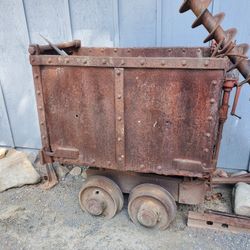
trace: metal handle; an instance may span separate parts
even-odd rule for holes
[[[240,119],[242,118],[236,114],[236,110],[238,103],[239,98],[241,91],[241,89],[242,85],[237,84],[236,86],[236,90],[234,99],[232,108],[231,113],[231,115],[236,117]]]

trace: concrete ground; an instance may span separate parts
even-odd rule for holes
[[[215,190],[215,192],[222,192],[222,199],[211,201],[200,207],[179,205],[177,217],[168,230],[164,231],[154,231],[141,227],[136,226],[129,220],[127,212],[127,203],[124,208],[116,217],[111,220],[107,220],[100,218],[95,218],[81,211],[78,201],[78,193],[83,182],[82,177],[73,177],[68,175],[65,180],[51,190],[45,191],[38,186],[26,186],[21,188],[11,189],[0,194],[0,249],[6,250],[23,249],[119,249],[226,249],[250,249],[250,236],[245,234],[238,234],[219,232],[203,229],[194,229],[186,226],[187,214],[188,210],[197,210],[207,207],[226,211],[230,210],[230,196],[231,190],[226,189],[220,190]]]

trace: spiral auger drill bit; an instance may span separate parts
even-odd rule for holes
[[[183,13],[189,10],[193,11],[197,18],[192,25],[192,28],[194,28],[202,24],[203,24],[209,33],[209,35],[205,38],[204,43],[209,42],[207,41],[215,40],[217,44],[212,54],[213,57],[221,57],[228,56],[233,65],[228,71],[230,71],[236,68],[242,75],[246,79],[238,84],[240,88],[243,84],[248,83],[250,84],[250,69],[248,65],[247,58],[248,44],[242,44],[236,45],[234,38],[237,32],[237,30],[233,28],[224,31],[220,24],[223,20],[225,15],[224,13],[220,13],[214,16],[211,13],[207,8],[210,4],[212,0],[185,0],[180,9],[180,13]]]

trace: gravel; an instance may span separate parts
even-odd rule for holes
[[[26,186],[21,188],[8,190],[0,194],[0,249],[8,250],[21,249],[118,249],[225,249],[250,249],[250,236],[246,234],[237,234],[213,231],[212,230],[188,228],[186,225],[187,214],[188,210],[202,210],[207,207],[224,211],[230,211],[230,189],[219,189],[214,191],[222,193],[222,198],[218,200],[207,201],[203,206],[191,206],[179,205],[176,219],[167,231],[154,231],[141,227],[136,226],[129,220],[127,212],[127,201],[123,210],[116,217],[111,220],[107,220],[93,217],[83,212],[80,208],[78,201],[78,193],[83,182],[82,176],[75,176],[67,175],[67,177],[52,189],[47,191],[43,190],[38,186]]]

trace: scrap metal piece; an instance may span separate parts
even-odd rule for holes
[[[207,210],[203,213],[189,211],[187,225],[191,227],[202,228],[207,228],[216,230],[227,231],[236,233],[243,232],[250,233],[250,218],[245,216],[240,216],[223,212],[211,210]]]
[[[237,47],[234,41],[234,37],[236,34],[237,30],[233,28],[226,31],[224,31],[220,24],[224,16],[223,14],[218,14],[213,16],[207,8],[211,2],[211,0],[206,0],[202,1],[198,0],[185,0],[180,9],[180,13],[187,12],[185,11],[192,10],[197,17],[197,19],[193,25],[193,29],[202,23],[209,33],[208,37],[203,42],[207,42],[213,39],[217,42],[218,46],[216,50],[218,55],[223,56],[227,56],[235,66],[240,72],[246,80],[242,84],[246,83],[246,82],[250,83],[250,68],[248,65],[247,59],[242,60],[242,57],[246,57],[246,53],[249,46],[245,46],[245,49],[239,52]]]
[[[239,176],[231,177],[216,177],[212,178],[211,182],[213,186],[214,185],[225,185],[223,184],[233,185],[239,182],[243,182],[249,184],[250,184],[250,176],[249,174],[243,177],[237,177]]]
[[[53,44],[46,38],[42,35],[40,34],[41,37],[55,50],[59,55],[64,56],[68,56],[68,55],[64,50],[60,50],[57,46]]]
[[[53,187],[58,184],[58,179],[52,163],[48,163],[47,165],[46,163],[46,168],[47,174],[45,183],[44,183],[39,186],[43,189],[48,190],[46,189],[51,189]]]

